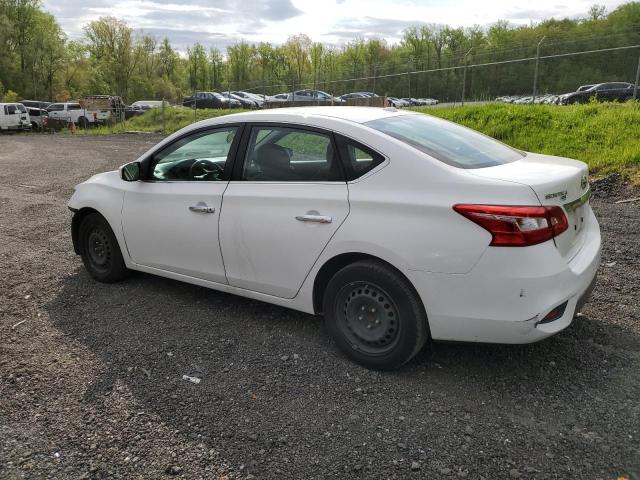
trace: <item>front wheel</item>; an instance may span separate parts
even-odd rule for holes
[[[409,282],[400,274],[392,268],[381,262],[365,260],[348,265],[335,274],[327,286],[323,302],[326,326],[340,349],[353,360],[369,368],[385,370],[399,367],[410,360],[424,345],[428,337],[428,324],[424,308],[417,294]]]
[[[83,262],[89,274],[96,280],[106,283],[114,283],[127,277],[131,273],[126,267],[116,238],[106,219],[96,212],[86,216],[80,225],[78,239],[80,243],[80,251]]]

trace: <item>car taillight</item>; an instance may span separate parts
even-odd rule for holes
[[[568,229],[567,217],[560,206],[513,206],[491,205],[458,204],[453,206],[454,210],[485,229],[492,234],[491,246],[510,246],[514,247],[535,245],[551,239]]]

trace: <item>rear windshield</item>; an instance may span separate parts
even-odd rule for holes
[[[397,139],[445,163],[456,167],[469,169],[489,167],[512,162],[523,158],[524,154],[494,139],[462,126],[427,115],[413,114],[381,118],[363,124]]]

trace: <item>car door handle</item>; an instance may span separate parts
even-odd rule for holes
[[[328,216],[319,215],[305,214],[307,215],[303,215],[295,216],[296,220],[304,222],[327,223],[331,223],[332,221],[332,217]]]
[[[205,202],[199,202],[198,204],[194,205],[188,207],[190,211],[198,213],[204,213],[211,214],[215,213],[215,207],[211,207],[207,206]]]

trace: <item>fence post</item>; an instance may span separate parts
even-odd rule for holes
[[[165,100],[163,96],[162,101],[161,108],[163,109],[161,110],[162,116],[162,132],[163,134],[166,133],[166,129],[165,110]]]
[[[472,52],[473,48],[472,46],[464,56],[463,59],[464,68],[463,66],[463,79],[462,92],[461,105],[464,106],[465,98],[466,82],[467,60],[468,55]]]
[[[540,48],[543,41],[545,40],[546,36],[543,36],[537,45],[536,52],[536,58],[535,63],[534,74],[533,89],[532,104],[535,103],[537,92],[537,85],[539,65]]]
[[[407,72],[408,84],[408,89],[409,95],[408,93],[409,101],[410,103],[411,95],[411,72],[409,71]]]
[[[634,92],[633,97],[634,101],[637,100],[638,86],[639,81],[640,83],[640,57],[639,55],[638,62],[638,66],[637,68],[635,81],[634,88]]]

